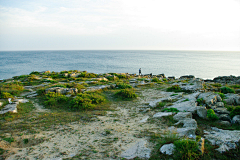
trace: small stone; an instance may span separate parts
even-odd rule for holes
[[[165,144],[160,148],[160,152],[164,154],[171,155],[173,154],[174,150],[174,144],[172,143],[170,144]]]

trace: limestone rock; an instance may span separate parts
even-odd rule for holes
[[[179,103],[176,103],[173,105],[166,108],[175,108],[182,112],[186,111],[187,112],[195,113],[197,110],[196,102],[193,100],[191,101],[187,101]]]
[[[0,112],[0,114],[4,114],[8,112],[17,113],[17,103],[13,103],[11,104],[7,104]]]
[[[124,158],[128,159],[132,159],[136,157],[143,158],[150,158],[150,156],[151,150],[148,148],[146,148],[146,142],[145,140],[141,140],[137,142],[136,143],[121,154],[121,157]]]
[[[212,127],[210,131],[204,131],[205,137],[208,140],[213,144],[211,145],[216,145],[220,146],[217,150],[220,152],[224,152],[230,149],[234,149],[236,148],[236,144],[240,139],[240,131],[236,130],[234,130],[232,131],[219,129],[215,127]]]
[[[165,144],[160,148],[160,152],[164,154],[171,155],[172,155],[174,151],[174,147],[175,147],[173,143],[169,144]]]
[[[189,92],[194,92],[199,91],[204,89],[203,84],[205,83],[202,81],[195,81],[197,80],[187,83],[189,84],[184,85],[180,85],[181,89]]]
[[[153,118],[160,118],[161,117],[173,115],[173,113],[171,112],[159,112],[155,114],[154,113]]]
[[[53,92],[61,94],[69,94],[67,93],[71,94],[75,94],[78,93],[78,89],[76,88],[70,88],[56,87],[52,87],[54,88],[49,88],[45,90],[46,93]]]
[[[198,99],[202,98],[204,103],[209,107],[214,106],[217,102],[221,102],[222,101],[221,97],[217,94],[212,92],[208,92],[204,93],[201,93],[198,97]]]
[[[236,94],[228,93],[229,94],[225,94],[226,98],[225,100],[227,104],[232,105],[240,105],[240,95]]]
[[[180,120],[174,125],[183,124],[183,127],[186,128],[195,128],[196,129],[197,128],[197,124],[196,120],[188,118],[187,119],[181,120]]]
[[[187,119],[192,119],[192,113],[190,112],[178,112],[177,114],[173,116],[173,119],[177,121]]]
[[[240,124],[240,115],[235,115],[232,120],[232,123],[236,123]]]
[[[146,117],[139,121],[140,123],[144,123],[147,122],[147,121],[149,117],[148,115],[147,117]]]
[[[207,111],[206,107],[201,106],[197,106],[197,112],[198,116],[204,119],[208,118],[207,117]]]
[[[224,103],[222,102],[217,102],[216,105],[217,108],[224,108]]]
[[[229,114],[221,114],[218,116],[220,120],[224,121],[228,121],[231,122],[231,116],[230,118]]]
[[[214,111],[219,114],[230,114],[230,112],[226,110],[228,109],[226,108],[215,108]]]

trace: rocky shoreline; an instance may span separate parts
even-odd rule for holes
[[[214,147],[220,154],[224,154],[229,151],[235,150],[239,148],[240,136],[240,111],[240,76],[221,76],[217,77],[212,80],[205,80],[196,78],[192,75],[186,75],[179,78],[171,77],[167,77],[163,74],[155,75],[141,75],[122,73],[114,73],[98,74],[76,71],[74,71],[52,72],[48,71],[42,72],[35,72],[26,76],[16,76],[10,79],[1,81],[0,84],[5,85],[18,82],[22,82],[25,91],[16,97],[12,97],[14,103],[6,104],[3,97],[0,107],[5,103],[4,107],[0,112],[0,116],[10,112],[10,114],[17,114],[19,103],[28,103],[32,101],[36,104],[38,99],[41,98],[39,90],[43,90],[42,95],[46,95],[52,93],[62,95],[72,100],[76,98],[79,93],[99,92],[110,91],[106,94],[110,94],[120,89],[118,85],[122,83],[130,85],[140,95],[137,99],[130,101],[116,101],[115,98],[111,98],[111,104],[109,105],[118,109],[115,111],[107,111],[106,116],[94,116],[95,121],[86,123],[92,124],[91,132],[96,132],[97,141],[91,138],[74,122],[70,125],[78,129],[75,134],[84,134],[83,138],[88,139],[89,143],[96,145],[95,147],[96,153],[87,151],[87,156],[83,154],[82,147],[88,150],[87,144],[82,144],[80,138],[80,144],[70,141],[78,147],[72,150],[62,147],[59,152],[52,147],[53,152],[45,151],[46,153],[42,155],[36,150],[40,150],[45,146],[56,142],[56,140],[47,142],[46,139],[43,143],[23,148],[21,152],[17,151],[20,147],[14,147],[13,143],[8,143],[2,138],[0,140],[0,147],[4,150],[11,150],[11,152],[2,154],[8,159],[17,159],[25,157],[32,159],[40,158],[45,159],[77,158],[82,159],[89,157],[91,159],[122,159],[120,158],[132,159],[138,157],[144,159],[150,158],[156,154],[153,145],[148,136],[140,136],[143,138],[136,138],[147,129],[154,133],[161,133],[163,137],[167,135],[162,133],[175,134],[180,139],[189,139],[198,143],[201,157],[207,154],[205,147],[205,142]],[[174,156],[175,151],[175,143],[167,143],[158,148],[158,156]],[[116,139],[109,146],[114,146],[116,151],[109,151],[108,157],[99,146],[106,137]],[[170,119],[174,122],[169,127],[162,123],[165,118]],[[99,121],[105,124],[99,133],[97,127]],[[8,137],[8,131],[0,131],[0,137]],[[124,134],[116,129],[115,123],[123,128]],[[126,129],[131,135],[127,135],[124,130],[128,126],[132,126],[131,130]],[[76,84],[85,86],[81,88],[71,87]],[[120,118],[116,122],[111,115],[114,115]],[[46,111],[45,107],[41,106],[42,112]],[[53,112],[52,108],[47,108],[48,112]],[[29,147],[35,148],[30,152],[28,151]],[[58,133],[59,129],[51,131]],[[63,138],[59,132],[58,138]],[[1,120],[2,125],[7,122]],[[34,112],[33,116],[39,116]],[[108,135],[107,130],[112,131]],[[70,135],[67,132],[64,137]],[[127,143],[124,143],[130,139],[133,139]],[[58,142],[58,145],[64,145]],[[203,123],[209,122],[208,125]],[[109,125],[108,129],[104,128]],[[158,127],[159,123],[162,127]],[[133,131],[137,129],[137,133]],[[39,137],[39,134],[34,135]]]

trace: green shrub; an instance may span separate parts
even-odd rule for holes
[[[167,92],[181,92],[182,90],[179,85],[174,85],[171,87],[167,88]]]
[[[202,105],[203,103],[203,98],[201,98],[197,99],[197,101],[198,105]]]
[[[180,140],[174,141],[175,151],[174,149],[175,154],[174,152],[174,157],[175,159],[190,160],[198,159],[201,154],[200,153],[197,142],[193,140],[186,139],[182,139]]]
[[[235,93],[235,92],[232,88],[226,87],[222,87],[221,89],[220,87],[220,92],[225,93],[223,94],[231,93]]]
[[[45,105],[50,106],[56,106],[58,104],[64,103],[68,102],[69,98],[70,97],[66,97],[66,96],[59,93],[50,92],[46,94],[45,97],[46,101],[45,102],[44,101]]]
[[[30,75],[35,74],[36,75],[40,75],[40,73],[38,71],[34,71],[30,73]]]
[[[132,99],[137,97],[137,95],[133,89],[122,89],[115,94],[117,96],[123,97],[121,98],[125,99]]]
[[[220,87],[223,86],[219,83],[215,83],[210,85],[212,85],[212,86],[216,87]]]
[[[4,149],[0,148],[0,155],[1,155],[6,151]]]
[[[240,115],[240,106],[237,106],[233,108],[230,113],[230,117],[232,118],[236,115]]]
[[[234,85],[233,85],[230,87],[237,89],[235,88],[240,88],[240,85],[236,84]]]
[[[219,95],[223,100],[225,97],[224,93],[216,92],[215,93],[219,94]]]
[[[10,143],[13,142],[14,142],[14,138],[12,137],[8,137],[10,138],[4,138],[2,139]]]
[[[159,82],[159,79],[158,78],[154,78],[153,77],[152,82]]]
[[[211,120],[218,120],[219,119],[215,113],[213,109],[209,109],[208,111],[207,109],[207,118],[209,118]]]
[[[124,83],[117,83],[116,86],[117,87],[121,89],[132,88],[132,86],[128,84]]]
[[[13,98],[13,95],[9,94],[11,93],[5,92],[1,92],[1,93],[0,97],[5,99],[6,98]]]
[[[122,74],[117,74],[116,76],[120,79],[128,79],[128,77],[126,75]]]
[[[16,94],[16,96],[22,92],[23,90],[24,92],[24,87],[23,87],[21,82],[14,82],[10,83],[1,83],[0,86],[0,92],[6,92],[10,93],[10,94],[15,96]]]
[[[98,104],[99,104],[105,101],[106,99],[102,96],[96,93],[79,93],[70,103],[71,108],[77,109],[80,110],[87,110],[92,109],[97,106],[95,105]]]
[[[166,112],[164,111],[168,112],[174,112],[178,113],[180,111],[178,109],[174,108],[166,108],[161,111]]]

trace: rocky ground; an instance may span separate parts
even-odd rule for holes
[[[206,89],[204,81],[190,76],[191,80],[187,82],[174,82],[166,84],[161,84],[144,81],[139,82],[134,79],[129,80],[139,96],[136,100],[128,101],[117,100],[109,98],[110,109],[105,114],[95,115],[91,117],[91,121],[76,121],[62,125],[55,125],[50,129],[27,134],[6,132],[0,136],[5,137],[12,137],[15,141],[9,142],[1,138],[0,141],[0,148],[6,150],[2,157],[10,160],[17,159],[50,159],[54,160],[61,159],[125,159],[132,159],[136,157],[143,159],[149,159],[153,153],[154,149],[155,143],[151,141],[149,135],[154,133],[162,135],[175,134],[180,137],[185,138],[196,139],[199,123],[193,118],[196,116],[202,119],[207,119],[207,109],[212,108],[220,119],[218,123],[228,127],[235,124],[240,123],[240,117],[231,118],[219,95],[210,90],[215,88]],[[225,152],[231,149],[236,149],[239,144],[240,134],[240,130],[224,130],[211,126],[204,129],[201,136],[203,140],[207,140],[214,145],[219,153]],[[22,100],[18,103],[32,102],[35,109],[31,111],[29,119],[33,119],[44,114],[53,112],[43,106],[35,99],[37,87],[35,88],[28,88],[29,92],[22,93]],[[230,104],[240,105],[240,98],[239,94],[228,94],[226,101]],[[172,154],[174,146],[168,144],[162,146],[156,151],[162,154]],[[182,90],[189,92],[166,92],[166,88],[176,85],[180,86]],[[170,125],[162,118],[172,116],[175,124]],[[180,111],[179,113],[162,111],[163,108],[175,108]],[[7,124],[20,124],[24,121],[16,120]],[[166,103],[162,108],[158,108],[160,102]],[[197,99],[202,99],[204,103],[201,106]]]

